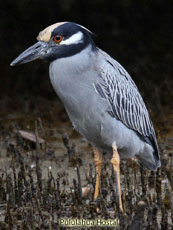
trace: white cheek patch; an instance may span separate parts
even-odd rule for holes
[[[80,31],[78,32],[67,39],[66,40],[62,40],[60,43],[60,45],[68,45],[82,43],[83,35],[84,34]]]

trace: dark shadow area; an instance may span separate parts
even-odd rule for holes
[[[171,21],[173,20],[172,11],[172,2],[163,0],[147,1],[124,0],[122,1],[84,1],[86,0],[52,1],[36,0],[32,2],[27,0],[19,1],[6,1],[2,0],[0,13],[1,17],[0,24],[1,35],[0,44],[1,50],[0,54],[1,70],[0,98],[4,100],[5,95],[13,97],[28,95],[40,96],[50,99],[56,98],[55,94],[50,86],[48,74],[48,64],[39,61],[15,68],[11,68],[9,64],[15,57],[28,47],[36,42],[36,38],[39,32],[47,26],[59,21],[74,21],[85,26],[96,34],[94,38],[97,45],[111,55],[123,65],[131,75],[142,92],[147,102],[151,104],[154,109],[160,109],[160,106],[168,104],[172,106],[172,84],[171,70],[173,57],[172,54],[173,49],[171,43],[173,39],[173,31]]]

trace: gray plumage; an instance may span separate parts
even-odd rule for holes
[[[112,144],[115,143],[121,158],[137,156],[142,161],[143,165],[152,170],[156,170],[160,165],[160,160],[155,132],[147,110],[143,100],[135,84],[129,75],[123,67],[106,53],[96,47],[91,37],[90,31],[83,27],[77,24],[69,22],[55,23],[39,33],[38,42],[34,45],[25,51],[10,64],[15,65],[25,63],[39,58],[50,61],[50,79],[55,90],[62,101],[75,129],[79,131],[85,138],[98,148],[104,151],[112,153]]]
[[[65,107],[74,127],[92,143],[103,150],[111,152],[112,143],[115,141],[121,158],[131,157],[136,155],[143,163],[146,167],[155,170],[160,164],[158,149],[153,126],[149,117],[149,115],[142,98],[135,84],[129,75],[121,65],[100,49],[98,49],[91,54],[91,47],[87,47],[86,49],[72,57],[54,61],[50,66],[50,73],[51,81],[55,90],[63,102]],[[78,64],[80,59],[80,67]]]
[[[103,51],[99,50],[103,54],[105,61],[105,66],[103,66],[100,74],[101,82],[96,84],[96,88],[101,96],[106,99],[106,100],[110,105],[110,110],[108,111],[111,115],[117,119],[121,120],[126,126],[138,132],[142,136],[148,137],[152,136],[156,141],[154,129],[152,123],[145,105],[143,100],[134,82],[130,76],[127,72],[118,62],[114,60]]]

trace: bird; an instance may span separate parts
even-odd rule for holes
[[[127,158],[137,157],[145,168],[155,171],[161,166],[160,156],[155,131],[148,111],[141,95],[136,85],[127,71],[123,68],[121,64],[101,49],[97,47],[94,41],[92,32],[85,27],[74,22],[60,22],[50,25],[40,32],[37,38],[37,43],[27,49],[18,56],[10,65],[13,66],[26,63],[38,59],[46,60],[50,63],[49,70],[50,80],[55,91],[62,102],[74,128],[92,144],[94,155],[94,161],[96,169],[96,179],[94,195],[94,201],[99,195],[101,170],[103,161],[103,151],[112,154],[111,162],[115,171],[116,185],[116,199],[119,205],[120,210],[123,211],[123,206],[121,198],[120,173],[120,160]]]

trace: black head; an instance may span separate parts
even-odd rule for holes
[[[78,53],[84,49],[89,45],[91,45],[92,49],[96,49],[95,45],[91,37],[91,32],[87,29],[86,28],[75,23],[69,22],[64,22],[60,23],[57,23],[50,26],[45,29],[39,33],[38,38],[37,36],[38,41],[37,43],[30,47],[17,57],[11,64],[12,66],[15,65],[26,63],[32,61],[36,59],[45,59],[51,61],[53,61],[59,58],[68,57],[74,55]]]

